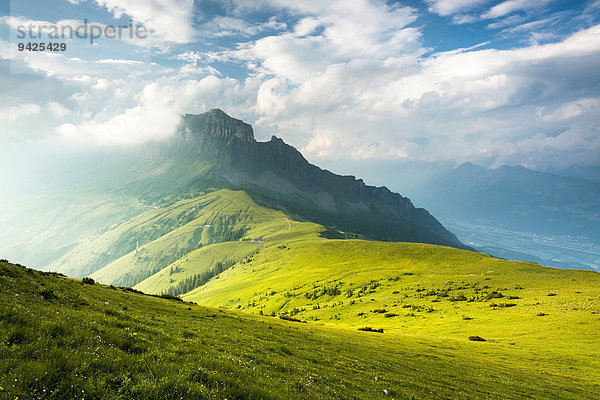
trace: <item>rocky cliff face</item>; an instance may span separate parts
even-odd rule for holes
[[[383,187],[373,187],[352,176],[340,176],[310,164],[296,149],[274,136],[267,142],[258,142],[254,139],[252,127],[242,121],[230,117],[218,108],[199,115],[185,115],[176,135],[161,145],[160,154],[169,158],[176,158],[188,164],[201,163],[212,165],[210,185],[223,184],[232,188],[245,190],[262,203],[293,213],[306,219],[342,230],[359,233],[381,240],[424,242],[459,247],[465,247],[432,216],[426,210],[415,208],[410,200]],[[190,182],[206,182],[205,176],[191,176],[186,179]],[[190,185],[188,190],[197,189],[197,185]],[[193,166],[187,165],[188,170]]]

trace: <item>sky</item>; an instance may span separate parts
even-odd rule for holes
[[[76,152],[84,149],[129,147],[172,135],[182,114],[204,112],[216,107],[253,125],[257,140],[267,140],[274,134],[299,149],[312,163],[360,173],[360,166],[408,163],[419,165],[475,163],[487,167],[518,164],[538,170],[557,170],[574,164],[600,166],[600,0],[423,0],[401,1],[365,0],[214,0],[11,0],[0,4],[0,157],[5,161],[27,152]],[[50,37],[50,27],[81,27],[83,23],[104,30],[104,37]],[[18,51],[19,43],[65,43],[65,51]],[[113,33],[121,27],[121,38],[107,37],[106,29]]]

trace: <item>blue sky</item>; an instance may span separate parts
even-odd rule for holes
[[[600,0],[561,1],[555,0],[415,0],[399,2],[373,0],[335,1],[234,0],[212,1],[174,0],[15,0],[0,7],[0,119],[2,148],[11,153],[37,145],[45,149],[130,146],[171,135],[182,113],[199,113],[215,107],[253,124],[258,140],[267,140],[273,133],[300,149],[310,161],[326,165],[381,162],[450,163],[455,165],[468,161],[491,167],[519,164],[539,170],[558,169],[573,164],[600,165]],[[153,31],[150,40],[99,39],[94,45],[83,39],[63,40],[69,48],[63,53],[17,52],[17,26],[48,24],[76,26],[85,20],[103,27],[128,24],[130,20]]]

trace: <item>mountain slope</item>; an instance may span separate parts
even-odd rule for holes
[[[0,260],[0,395],[7,398],[174,399],[322,399],[343,398],[366,399],[501,399],[592,399],[597,397],[598,375],[593,363],[587,376],[579,378],[568,368],[555,369],[540,362],[530,362],[516,347],[469,341],[352,331],[301,324],[161,299],[97,285],[87,285],[71,279],[30,270]],[[564,360],[566,366],[579,360],[575,357]],[[588,352],[597,355],[597,346]]]

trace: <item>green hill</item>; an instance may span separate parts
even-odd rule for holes
[[[203,286],[184,295],[184,299],[207,305],[306,321],[315,325],[343,327],[354,330],[364,327],[383,329],[386,333],[464,342],[474,335],[486,339],[485,353],[498,357],[509,354],[525,363],[540,364],[579,379],[599,378],[598,343],[594,332],[600,331],[600,275],[595,272],[553,269],[530,263],[499,260],[483,254],[433,245],[342,240],[313,239],[293,242],[284,241],[267,245],[249,261],[240,263]]]
[[[540,360],[533,363],[514,347],[491,342],[478,342],[386,332],[382,334],[293,322],[212,308],[134,293],[127,289],[85,284],[79,281],[0,262],[0,394],[1,398],[153,399],[449,399],[595,399],[598,392],[598,374],[592,363],[587,375],[581,377],[570,369],[577,357],[561,358],[565,367],[560,370]],[[597,347],[580,348],[578,342],[564,342],[563,347],[575,347],[580,354],[598,355]],[[588,322],[579,328],[593,335],[595,326]]]

